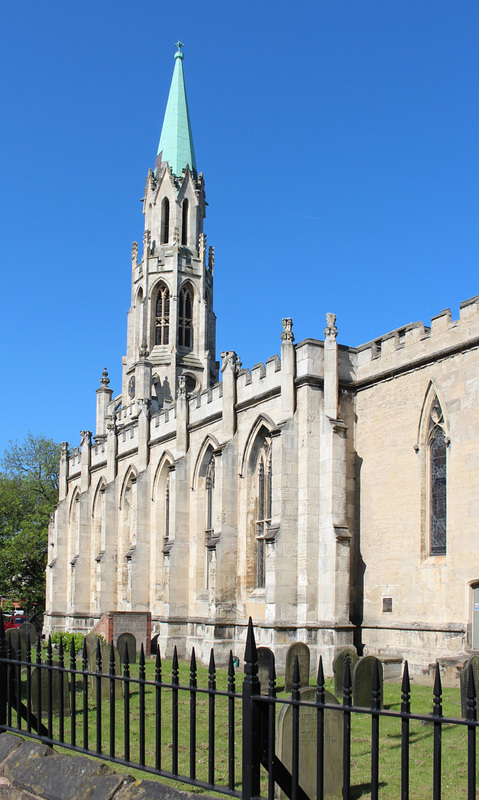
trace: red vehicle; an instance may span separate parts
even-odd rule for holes
[[[12,628],[19,628],[23,623],[27,621],[27,617],[25,615],[11,614],[5,614],[4,617],[4,625],[5,631]]]

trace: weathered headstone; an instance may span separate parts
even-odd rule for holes
[[[479,697],[479,656],[474,656],[468,660],[466,664],[460,673],[461,710],[461,714],[464,719],[467,715],[467,698],[469,682],[469,667],[472,663],[476,699]]]
[[[355,649],[351,648],[343,648],[336,656],[333,662],[333,666],[335,695],[339,698],[342,698],[343,694],[344,672],[347,657],[350,661],[350,665],[351,677],[352,678],[353,669],[355,664],[358,660],[358,655]]]
[[[42,717],[48,713],[48,691],[49,681],[48,674],[51,670],[52,678],[52,691],[51,695],[52,701],[52,712],[58,715],[60,708],[60,673],[56,669],[49,670],[44,666],[40,669],[41,705],[41,711]],[[38,668],[31,667],[31,687],[32,709],[33,713],[37,714],[38,709],[37,702]],[[65,713],[70,710],[70,698],[68,673],[63,672],[63,709]],[[23,688],[23,693],[25,696],[26,687],[24,683]],[[58,666],[58,662],[54,661],[54,666]]]
[[[292,688],[292,679],[296,655],[298,657],[299,668],[300,676],[300,687],[308,686],[309,682],[310,658],[310,652],[308,646],[304,643],[300,642],[296,642],[289,647],[286,655],[285,682],[284,692],[291,692]]]
[[[358,660],[354,666],[352,675],[353,681],[353,702],[355,706],[371,708],[372,700],[372,693],[374,674],[376,663],[379,668],[379,707],[383,708],[383,670],[382,663],[374,656],[367,656]]]
[[[260,694],[267,695],[269,691],[269,683],[271,664],[274,663],[274,653],[267,647],[259,647],[257,650],[258,674],[258,678],[260,682]]]
[[[36,646],[37,638],[37,632],[35,627],[31,622],[26,622],[22,624],[21,630],[25,633],[25,635],[30,637],[30,641],[31,649],[34,650]]]
[[[27,647],[27,637],[22,628],[13,628],[8,630],[6,635],[7,647],[10,643],[12,659],[16,660],[18,655],[18,649],[20,644],[21,658],[22,661],[26,661]]]
[[[338,705],[338,711],[327,708],[324,712],[324,800],[341,800],[343,784],[342,753],[342,743],[343,721],[338,701],[330,692],[325,691],[325,703]],[[317,709],[310,707],[300,706],[299,719],[299,784],[311,800],[317,800]],[[277,756],[290,773],[292,765],[292,706],[284,705],[280,710],[277,722]],[[310,702],[316,702],[316,689],[312,687],[300,688],[300,700]],[[282,800],[286,800],[286,794],[280,790],[277,795]]]
[[[103,676],[100,680],[101,700],[110,699],[110,680],[108,677],[110,666],[110,658],[111,646],[104,643],[100,645],[101,661],[101,671]],[[89,672],[95,673],[97,669],[97,649],[90,652],[88,666]],[[96,701],[97,684],[98,678],[93,675],[89,678],[91,697],[94,702]],[[116,676],[122,676],[120,658],[118,649],[114,646],[115,672]],[[119,696],[123,694],[123,681],[114,681],[115,687],[115,695]]]
[[[125,648],[127,648],[129,665],[136,662],[136,638],[132,633],[124,632],[117,638],[117,648],[119,652],[122,665],[125,660]]]
[[[91,653],[94,652],[96,653],[97,643],[99,640],[102,645],[102,639],[95,633],[91,632],[85,636],[84,641],[86,646],[87,654],[88,658],[90,658]]]

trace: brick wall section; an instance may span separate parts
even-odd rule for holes
[[[193,800],[196,796],[150,780],[135,780],[131,775],[117,774],[106,764],[81,756],[57,755],[50,746],[7,733],[0,733],[0,800],[66,800],[70,798],[90,798],[90,800]],[[201,800],[213,800],[203,795]]]
[[[103,615],[99,622],[95,625],[91,632],[93,632],[104,637],[106,642],[110,645],[113,639],[113,613],[108,613]]]
[[[103,636],[109,645],[112,641],[116,647],[118,638],[121,634],[127,632],[134,635],[136,640],[137,650],[139,653],[141,644],[143,644],[145,656],[151,655],[151,612],[109,612],[103,616],[92,631]]]

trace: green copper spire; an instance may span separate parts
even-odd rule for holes
[[[176,43],[178,50],[175,54],[175,65],[166,109],[159,143],[155,168],[155,174],[162,163],[168,162],[175,176],[181,176],[183,170],[188,164],[192,171],[196,173],[196,165],[192,135],[184,79],[182,62],[183,56],[181,49],[184,45],[180,41]]]

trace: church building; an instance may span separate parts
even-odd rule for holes
[[[214,253],[203,230],[206,208],[204,177],[197,169],[183,74],[183,54],[179,46],[154,169],[148,171],[143,202],[145,228],[141,255],[135,242],[131,254],[131,298],[120,394],[113,393],[106,369],[96,390],[96,432],[82,430],[80,447],[62,443],[59,501],[49,529],[45,631],[89,631],[110,611],[149,612],[162,655],[170,657],[175,644],[181,656],[195,655],[205,662],[213,645],[218,663],[226,663],[230,650],[242,657],[248,618],[252,617],[258,643],[273,648],[280,672],[288,646],[298,639],[310,645],[314,671],[320,654],[329,673],[336,652],[351,643],[366,653],[408,661],[411,673],[419,676],[437,659],[458,666],[479,646],[479,296],[462,302],[458,321],[445,309],[428,324],[412,323],[359,346],[338,346],[335,314],[325,314],[324,338],[295,342],[292,319],[278,320],[278,355],[245,369],[232,349],[215,356]]]

